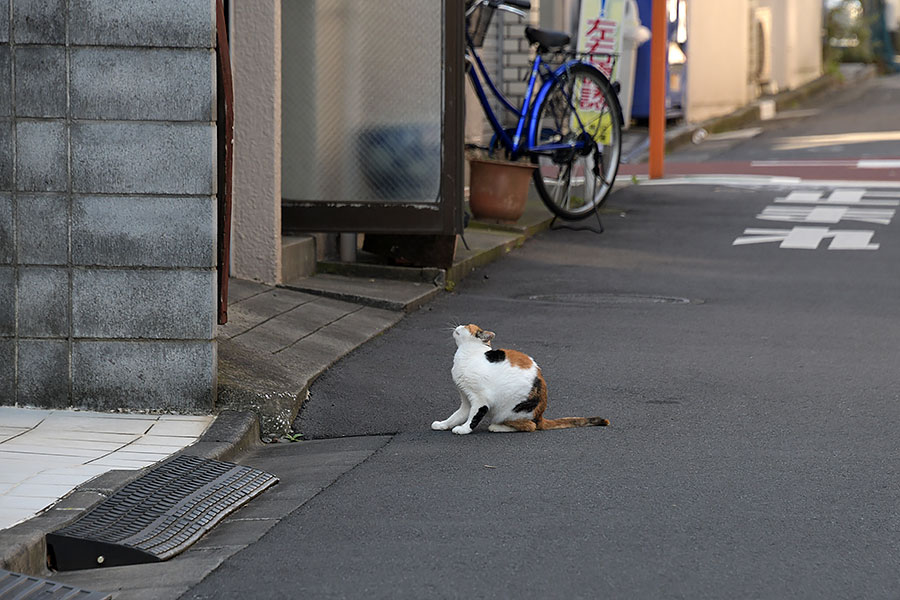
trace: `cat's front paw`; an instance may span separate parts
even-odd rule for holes
[[[471,433],[472,429],[467,425],[460,425],[453,428],[452,431],[454,434],[463,435]]]
[[[447,430],[449,427],[442,421],[434,421],[431,425],[432,430],[442,431]]]

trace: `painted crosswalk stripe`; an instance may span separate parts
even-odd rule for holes
[[[887,192],[872,192],[866,189],[834,189],[826,199],[823,192],[817,191],[792,191],[786,196],[774,198],[776,203],[785,204],[853,205],[882,206],[900,206],[900,200],[895,200],[876,198],[870,198],[871,195],[880,196],[886,196]]]

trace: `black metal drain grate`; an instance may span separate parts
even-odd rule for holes
[[[94,592],[53,581],[0,569],[0,600],[109,600],[112,596],[106,593]]]
[[[276,477],[258,469],[193,456],[181,455],[161,464],[106,499],[73,524],[47,535],[47,545],[50,562],[58,571],[162,561],[180,553],[227,515],[278,481]]]

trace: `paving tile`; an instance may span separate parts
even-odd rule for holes
[[[174,453],[164,451],[159,453],[139,452],[124,450],[118,450],[107,455],[103,460],[109,459],[114,460],[138,461],[141,462],[150,461],[157,462],[170,456]]]
[[[56,500],[70,492],[74,486],[67,484],[42,484],[27,482],[17,485],[5,495],[16,497],[41,498]]]
[[[234,305],[253,296],[263,293],[272,289],[271,286],[267,286],[259,283],[240,279],[229,278],[229,308]]]
[[[305,338],[276,355],[279,363],[291,368],[309,378],[313,378],[339,359],[370,339],[393,325],[403,318],[403,313],[367,307],[327,326]]]
[[[235,338],[240,343],[257,352],[264,353],[275,353],[281,351],[324,327],[361,309],[359,305],[326,299],[321,300],[303,305],[276,317]]]
[[[5,450],[5,446],[0,446],[0,477],[2,477],[3,472],[13,468],[24,469],[24,465],[32,460],[30,456],[14,452],[8,452]],[[40,471],[43,467],[37,467],[29,464],[28,469],[34,472]]]
[[[173,447],[181,449],[195,440],[183,436],[161,435],[151,435],[145,435],[133,442],[130,446],[140,445],[161,446]]]
[[[396,311],[401,310],[408,311],[421,305],[440,293],[441,289],[430,282],[416,282],[325,274],[319,274],[291,284],[291,288],[314,293],[318,292],[336,298]]]
[[[227,338],[236,336],[260,325],[270,319],[294,308],[318,300],[317,296],[280,289],[275,289],[251,297],[243,301],[229,306],[229,320],[227,324],[218,328],[220,334]]]
[[[155,464],[157,460],[124,460],[108,458],[102,458],[88,464],[105,467],[106,467],[110,470],[115,469],[136,470]]]
[[[26,432],[31,431],[31,430],[26,428],[22,428],[4,427],[0,426],[0,443],[1,443],[19,436]]]
[[[39,475],[43,476],[45,475],[50,476],[59,474],[65,477],[85,477],[84,482],[109,471],[108,468],[90,464],[76,464],[65,468],[55,469],[49,469],[41,472]]]
[[[37,474],[25,481],[26,484],[42,485],[67,486],[71,489],[90,479],[100,473],[79,472],[74,469],[58,472],[51,472],[45,471]]]
[[[6,448],[6,443],[0,447],[0,465],[7,463],[17,463],[23,468],[27,468],[34,474],[50,469],[57,468],[64,468],[85,463],[85,457],[44,454],[38,454],[14,451],[11,451]]]
[[[29,461],[10,460],[5,458],[0,458],[0,483],[5,484],[17,484],[35,475],[41,471],[40,467],[36,466]]]
[[[124,413],[104,412],[81,410],[60,410],[55,413],[55,418],[63,418],[67,417],[76,418],[118,419],[119,420],[140,420],[155,421],[159,419],[159,415],[132,413]]]
[[[379,334],[399,322],[404,316],[393,311],[370,307],[366,307],[327,327],[328,332],[352,332],[354,339],[362,340],[358,343],[363,343],[372,337]]]
[[[353,350],[355,346],[329,338],[324,335],[315,334],[301,340],[295,344],[276,355],[278,363],[292,370],[298,374],[298,379],[304,378],[310,380],[318,375],[339,358]]]
[[[194,421],[208,423],[213,419],[208,415],[160,415],[157,420],[160,422],[169,421]]]
[[[163,445],[141,444],[130,444],[122,448],[120,451],[132,453],[149,454],[160,454],[171,455],[178,451],[185,446],[185,441],[191,441],[184,438],[177,438],[182,440],[181,445]]]
[[[0,529],[6,529],[30,518],[36,514],[32,509],[22,509],[4,508],[0,505]]]
[[[50,410],[29,409],[13,407],[0,406],[0,422],[6,427],[24,427],[31,428],[36,426],[54,412]]]
[[[54,432],[48,428],[38,428],[33,431],[31,435],[55,435],[56,439],[79,441],[95,441],[109,443],[114,443],[123,446],[128,444],[139,438],[141,434],[125,433],[104,433],[88,431],[74,430],[75,431],[65,430]]]
[[[163,421],[155,423],[146,434],[156,436],[199,437],[207,428],[212,421],[212,417],[207,421]]]
[[[56,501],[56,499],[52,499],[39,497],[35,497],[17,496],[9,494],[0,495],[0,510],[5,509],[29,509],[35,512],[35,513],[42,510]]]
[[[126,445],[120,442],[105,442],[88,439],[80,440],[65,439],[59,436],[53,436],[49,431],[38,432],[38,430],[32,430],[32,431],[16,438],[16,442],[30,445],[43,446],[62,449],[85,450],[107,453],[112,452]],[[17,446],[11,446],[6,449],[15,449]]]
[[[18,439],[4,443],[2,448],[5,452],[12,453],[29,454],[45,456],[59,456],[77,458],[84,458],[90,460],[109,453],[105,450],[95,450],[79,448],[67,448],[52,444],[30,444],[25,441],[20,442]]]
[[[56,428],[63,427],[71,431],[91,431],[101,433],[114,433],[143,434],[156,421],[149,421],[145,419],[138,419],[124,418],[120,419],[104,418],[99,418],[88,416],[75,416],[71,413],[56,413],[47,417],[40,427],[52,427]]]

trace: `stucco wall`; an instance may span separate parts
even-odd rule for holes
[[[208,412],[215,397],[216,177],[214,14],[212,0],[158,0],[150,4],[115,0],[0,0],[0,50],[0,403],[55,407],[161,409]]]
[[[821,29],[822,25],[822,3],[818,0],[759,0],[759,6],[769,8],[772,12],[772,36],[771,40],[772,64],[772,79],[779,90],[796,88],[818,77],[822,71]]]
[[[259,0],[252,2],[234,2],[231,35],[231,46],[235,103],[232,251],[231,274],[237,277],[272,284],[281,281],[281,79],[282,35],[281,0]]]
[[[686,99],[686,119],[694,122],[731,112],[754,99],[749,81],[750,35],[749,23],[751,3],[747,0],[690,0],[688,7],[688,57]]]

